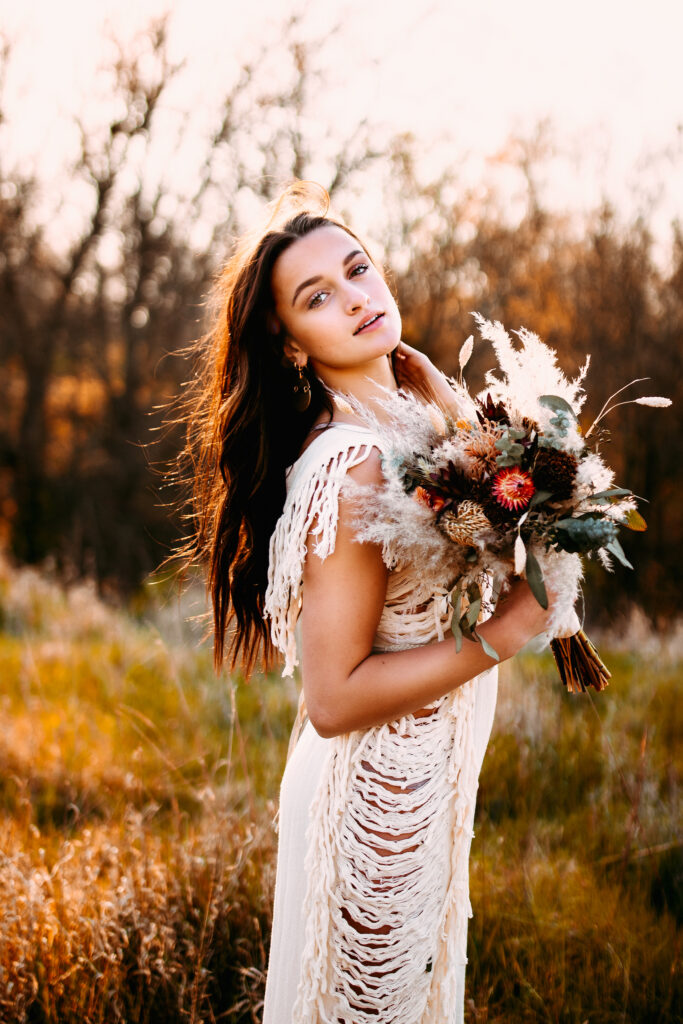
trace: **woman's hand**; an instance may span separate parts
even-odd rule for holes
[[[395,363],[399,385],[406,385],[419,390],[426,383],[432,384],[437,375],[442,376],[426,354],[409,345],[401,340],[395,352]]]
[[[461,414],[461,403],[446,377],[431,361],[426,354],[400,341],[395,353],[395,363],[398,386],[407,386],[430,400],[435,402],[447,413],[457,419]]]
[[[543,609],[534,596],[526,580],[515,579],[505,594],[501,597],[489,622],[497,622],[500,628],[504,628],[513,647],[520,649],[530,640],[546,630],[552,614],[553,593],[548,592],[549,604],[548,609]]]

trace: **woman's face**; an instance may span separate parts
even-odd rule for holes
[[[398,308],[382,275],[357,240],[338,227],[331,225],[318,228],[295,242],[278,257],[272,272],[272,286],[276,315],[287,336],[284,348],[286,356],[301,364],[308,362],[318,377],[332,385],[349,372],[369,373],[369,364],[388,355],[400,341],[401,323]]]

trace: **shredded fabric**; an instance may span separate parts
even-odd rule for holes
[[[466,962],[467,923],[470,910],[468,866],[477,784],[473,739],[475,679],[421,710],[386,725],[331,738],[310,812],[306,859],[305,936],[292,1024],[428,1024],[456,1021],[456,970]],[[297,662],[295,629],[302,602],[303,567],[309,530],[317,539],[314,550],[323,559],[334,550],[340,489],[348,469],[366,459],[379,440],[366,428],[340,423],[317,437],[289,472],[287,501],[271,541],[269,579],[265,603],[274,642],[285,656],[284,674],[291,674]],[[378,651],[402,650],[443,638],[451,614],[444,582],[428,578],[414,566],[390,564],[386,601],[373,648]]]
[[[317,539],[313,550],[323,560],[334,550],[338,510],[339,492],[347,471],[367,459],[374,443],[369,431],[358,427],[339,444],[338,428],[331,428],[318,436],[290,470],[287,482],[288,492],[284,508],[270,541],[268,584],[264,604],[266,616],[270,618],[273,643],[285,656],[284,676],[292,675],[297,662],[295,629],[302,602],[303,566],[306,554],[306,543],[309,530]]]

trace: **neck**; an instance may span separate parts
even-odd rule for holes
[[[314,364],[314,371],[325,386],[332,390],[351,396],[358,402],[372,411],[380,420],[384,419],[383,411],[377,402],[384,397],[386,391],[397,391],[398,387],[389,356],[383,356],[378,359],[363,365],[347,369],[339,369],[326,367],[320,373]],[[357,420],[349,413],[338,419]]]

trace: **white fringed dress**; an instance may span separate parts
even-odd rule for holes
[[[478,778],[493,719],[497,690],[495,668],[458,688],[421,712],[382,726],[323,740],[309,723],[297,723],[280,793],[279,842],[271,948],[263,1022],[274,1024],[462,1024],[467,927],[470,914],[468,865]],[[313,526],[316,553],[323,559],[334,550],[340,488],[348,469],[362,462],[380,442],[370,429],[340,422],[320,433],[288,471],[286,504],[272,537],[266,606],[274,642],[285,656],[284,674],[291,674],[298,660],[295,629],[303,598],[302,577],[307,535]],[[386,601],[373,648],[378,651],[407,649],[443,638],[451,616],[444,581],[427,580],[417,567],[390,565]]]

